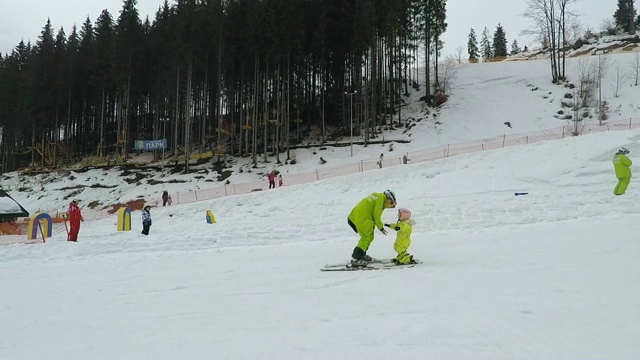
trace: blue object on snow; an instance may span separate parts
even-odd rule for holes
[[[527,195],[530,193],[526,192],[517,192],[513,194],[516,196],[525,195]]]

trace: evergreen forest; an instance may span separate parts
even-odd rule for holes
[[[442,44],[440,38],[446,29],[445,0],[178,0],[171,4],[165,0],[152,19],[141,19],[134,0],[124,0],[118,15],[104,10],[94,22],[87,17],[79,28],[56,29],[48,20],[34,44],[21,42],[8,54],[0,55],[0,142],[2,154],[2,172],[28,167],[50,169],[71,164],[90,157],[124,163],[136,140],[168,139],[169,148],[165,156],[184,160],[187,172],[190,154],[209,150],[217,154],[251,157],[254,164],[272,155],[289,157],[289,150],[304,143],[301,139],[315,137],[322,144],[340,136],[358,135],[366,142],[376,138],[385,127],[400,125],[399,109],[412,86],[424,93],[424,101],[431,107],[440,90],[438,68],[424,65],[437,63]],[[418,83],[432,84],[419,89]]]

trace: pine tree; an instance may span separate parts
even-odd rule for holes
[[[475,31],[472,27],[468,36],[468,45],[467,43],[468,48],[469,60],[473,61],[477,61],[477,60],[479,56],[479,51]]]
[[[36,42],[35,53],[33,59],[31,90],[32,101],[28,120],[33,121],[41,126],[50,126],[47,122],[52,119],[52,115],[55,109],[55,94],[49,90],[55,85],[55,75],[50,69],[54,57],[55,41],[51,22],[48,20]]]
[[[515,55],[519,53],[520,53],[521,49],[520,50],[519,45],[517,41],[518,40],[514,40],[511,46],[511,51],[510,55]]]
[[[507,56],[507,44],[506,35],[501,24],[498,24],[495,32],[493,38],[493,56],[500,57]]]
[[[493,57],[493,50],[491,46],[491,44],[489,40],[489,33],[487,28],[485,27],[482,34],[481,39],[481,51],[483,59],[483,61],[487,61],[489,58]]]
[[[618,7],[614,14],[615,24],[626,32],[632,32],[630,31],[635,30],[630,27],[633,25],[632,20],[636,14],[636,10],[634,6],[634,0],[618,0]]]

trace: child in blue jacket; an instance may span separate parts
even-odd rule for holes
[[[143,209],[142,210],[142,223],[143,227],[142,234],[147,235],[149,234],[150,227],[152,223],[151,217],[150,214],[150,210],[151,206],[149,204],[145,204]]]

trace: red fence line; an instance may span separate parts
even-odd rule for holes
[[[541,141],[556,140],[572,136],[573,130],[568,126],[536,132],[523,133],[512,135],[505,135],[494,138],[456,144],[451,144],[409,153],[408,157],[412,163],[438,160],[453,156],[520,145],[536,143]],[[346,164],[333,167],[322,167],[311,172],[287,175],[285,180],[287,185],[302,184],[325,179],[367,171],[379,168],[377,158],[370,160],[362,160],[356,163]],[[226,184],[216,188],[204,189],[177,194],[174,203],[181,204],[213,199],[226,196],[243,194],[267,189],[267,181],[263,180],[246,183],[232,184]],[[586,125],[580,130],[582,135],[607,131],[627,130],[640,128],[640,119],[629,118],[628,120],[610,121],[606,122],[602,125]],[[402,156],[397,157],[385,158],[383,164],[385,168],[402,165]]]

